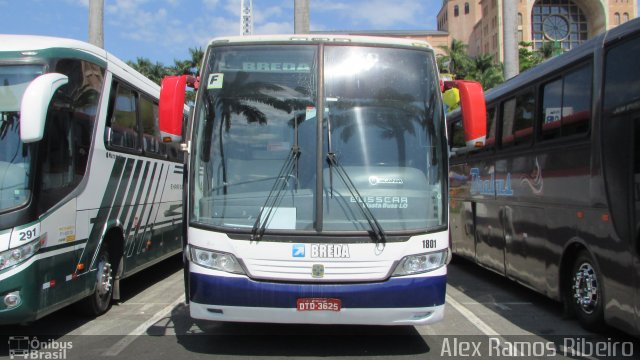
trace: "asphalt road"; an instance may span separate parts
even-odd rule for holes
[[[9,350],[16,348],[16,341],[22,338],[22,347],[36,348],[26,359],[184,359],[303,358],[340,358],[457,359],[467,357],[493,359],[638,359],[640,352],[640,342],[614,329],[603,329],[599,335],[583,330],[574,319],[564,319],[561,305],[497,275],[462,260],[455,260],[449,267],[445,321],[429,326],[403,326],[399,327],[197,323],[190,318],[183,294],[181,258],[175,257],[122,281],[122,302],[114,305],[106,315],[92,319],[79,317],[71,306],[27,326],[0,326],[0,356],[11,358]],[[14,354],[15,359],[25,358]]]

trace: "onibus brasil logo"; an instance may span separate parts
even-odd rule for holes
[[[36,337],[20,336],[10,336],[8,342],[10,359],[66,359],[68,350],[72,349],[73,345],[71,341],[59,341],[52,339],[40,340]]]

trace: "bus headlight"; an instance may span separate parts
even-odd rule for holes
[[[22,262],[26,260],[32,256],[41,248],[42,244],[41,240],[39,238],[38,240],[28,243],[19,247],[2,252],[0,252],[0,271],[15,265]]]
[[[407,256],[403,258],[397,266],[392,276],[399,276],[408,275],[427,272],[435,270],[445,265],[446,265],[448,257],[448,248],[440,251],[429,253]]]
[[[232,254],[225,253],[201,249],[196,247],[190,246],[191,261],[201,266],[212,269],[237,274],[245,274],[245,273],[238,261]]]

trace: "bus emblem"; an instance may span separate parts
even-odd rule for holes
[[[389,184],[400,185],[404,184],[404,180],[400,178],[390,178],[374,176],[370,176],[368,180],[370,184],[370,185],[374,186],[380,184]]]
[[[312,277],[315,278],[323,278],[324,276],[324,265],[320,264],[313,264],[312,269]]]
[[[292,248],[292,256],[295,257],[305,257],[305,245],[303,244],[294,244]]]

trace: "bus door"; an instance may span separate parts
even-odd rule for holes
[[[472,170],[474,179],[472,189],[478,200],[475,205],[476,223],[476,254],[477,262],[503,275],[532,287],[544,293],[546,282],[546,257],[547,251],[544,240],[547,236],[546,227],[546,210],[541,207],[520,204],[533,197],[527,183],[521,180],[523,176],[517,175],[536,166],[531,164],[532,160],[522,156],[520,157],[496,161],[493,167],[487,163]]]
[[[546,214],[550,210],[544,206],[535,206],[534,204],[541,201],[542,189],[541,169],[546,163],[547,156],[543,154],[536,157],[530,153],[522,153],[496,161],[495,191],[497,203],[501,204],[498,215],[503,233],[504,247],[504,272],[505,276],[534,288],[542,293],[546,293],[546,262],[548,257],[547,242],[548,237],[547,230],[548,219]]]
[[[640,333],[640,113],[634,122],[634,166],[633,181],[634,211],[635,217],[633,237],[633,250],[632,255],[634,259],[633,263],[635,290],[635,297],[634,305],[636,324],[636,332]]]
[[[546,259],[548,255],[546,244],[547,235],[546,226],[546,209],[542,207],[526,206],[513,206],[509,205],[501,208],[500,213],[504,233],[505,245],[505,275],[509,278],[527,285],[541,292],[546,294],[547,274]]]
[[[614,322],[619,326],[626,326],[623,320],[634,315],[636,331],[640,331],[640,99],[630,102],[621,95],[614,98],[615,92],[607,88],[608,82],[605,86],[605,93],[602,130],[603,175],[607,190],[608,201],[607,218],[611,218],[606,252],[601,251],[598,255],[603,259],[600,263],[600,269],[605,278],[611,278],[612,282],[619,282],[617,286],[607,286],[605,296],[617,300],[615,305],[607,309],[609,323]],[[633,308],[617,305],[633,303]],[[640,50],[640,41],[637,46]]]
[[[470,192],[475,203],[476,249],[476,261],[480,264],[493,270],[503,275],[505,274],[505,239],[503,230],[502,209],[502,205],[496,201],[496,188],[495,184],[496,168],[494,161],[483,161],[474,164],[474,166],[470,168],[471,188]]]
[[[459,255],[475,261],[476,257],[475,228],[475,202],[469,200],[469,192],[471,183],[467,174],[469,174],[469,164],[465,163],[450,164],[450,172],[449,176],[450,186],[450,233],[452,250]]]
[[[607,297],[616,299],[619,304],[633,303],[633,310],[635,317],[635,332],[640,334],[640,97],[637,90],[640,86],[640,72],[628,70],[637,66],[637,59],[640,54],[640,36],[634,35],[625,40],[611,42],[611,46],[605,50],[605,61],[602,109],[602,142],[603,174],[607,188],[610,215],[615,233],[607,249],[607,254],[616,259],[610,263],[602,262],[601,270],[614,279],[628,279],[619,283],[623,286],[615,287],[610,286]],[[628,309],[621,307],[618,314],[613,315],[621,318],[631,315]],[[633,273],[633,278],[629,279],[629,273]]]

